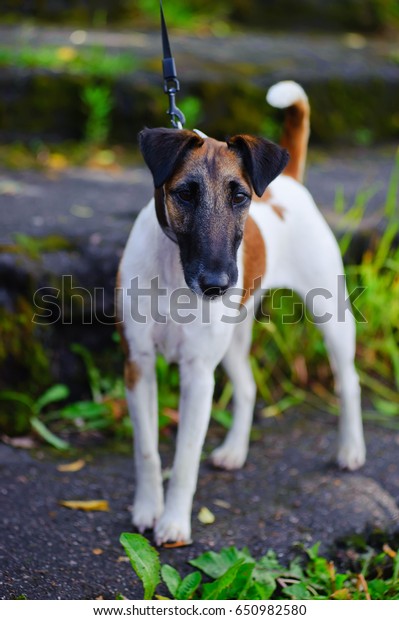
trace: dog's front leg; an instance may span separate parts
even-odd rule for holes
[[[134,385],[129,385],[129,381],[126,382],[126,396],[134,432],[134,454],[136,477],[136,487],[133,508],[132,521],[141,533],[146,529],[153,528],[163,509],[163,494],[161,464],[158,449],[158,421],[157,388],[155,369],[155,355],[143,355],[136,361],[126,363],[135,366],[137,378]]]
[[[176,452],[173,467],[166,498],[165,509],[155,529],[155,538],[158,545],[168,541],[189,541],[191,534],[191,518],[192,502],[197,483],[198,472],[202,448],[209,422],[214,385],[214,368],[201,360],[193,360],[180,365],[180,377],[181,391],[179,413],[179,423]]]

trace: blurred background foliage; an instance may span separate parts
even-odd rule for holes
[[[337,146],[364,147],[399,142],[399,91],[397,73],[399,62],[399,0],[163,0],[182,85],[178,103],[187,117],[187,127],[197,126],[219,139],[238,131],[261,134],[278,141],[282,120],[281,112],[265,107],[265,91],[276,79],[299,79],[310,96],[312,112],[312,145],[330,150]],[[135,136],[142,126],[168,125],[161,73],[158,0],[2,0],[0,18],[0,166],[17,170],[35,168],[55,176],[72,165],[119,173],[124,165],[140,162]],[[6,268],[20,262],[25,283],[8,305],[0,306],[0,429],[10,435],[33,432],[58,449],[68,449],[70,436],[99,432],[118,437],[131,434],[125,406],[121,356],[113,326],[95,325],[90,339],[81,346],[88,329],[79,323],[80,307],[70,331],[33,326],[32,294],[43,276],[42,259],[58,252],[72,257],[78,251],[72,242],[56,234],[41,238],[17,234],[0,248],[6,283],[0,292],[9,301],[12,277]],[[399,163],[395,164],[382,209],[385,214],[385,231],[372,231],[367,248],[346,265],[351,286],[362,285],[368,290],[361,299],[361,310],[369,322],[359,325],[358,362],[365,398],[365,416],[393,428],[399,428],[399,284],[398,217]],[[281,294],[283,312],[266,308],[271,320],[256,325],[251,362],[259,394],[259,414],[268,418],[298,404],[338,413],[323,341],[315,327],[305,321],[287,326],[281,318],[290,302]],[[178,370],[157,359],[162,434],[172,433],[178,417]],[[366,193],[360,193],[344,216],[337,181],[336,213],[349,225],[340,236],[341,250],[345,256],[367,205]],[[213,416],[224,428],[230,426],[231,385],[219,371]],[[257,50],[269,39],[269,53],[274,47],[281,56],[261,57]],[[235,43],[245,41],[253,56],[234,55]],[[300,46],[304,65],[300,80],[297,76],[296,46]],[[350,53],[354,73],[340,71]],[[334,65],[338,48],[339,71]],[[111,271],[117,273],[117,255]]]
[[[189,0],[174,0],[168,4],[168,20],[171,26],[184,29],[208,31],[213,28],[218,32],[225,32],[232,28],[249,27],[259,29],[288,28],[313,28],[325,30],[352,29],[368,32],[376,32],[391,26],[399,21],[399,8],[396,0]],[[3,0],[1,21],[18,22],[22,18],[42,23],[72,24],[86,26],[103,27],[107,25],[141,28],[158,28],[159,6],[158,0]]]

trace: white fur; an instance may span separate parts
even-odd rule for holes
[[[279,82],[270,88],[266,96],[266,101],[272,106],[278,108],[286,108],[301,100],[308,101],[307,95],[301,86],[297,83],[293,81],[288,80]]]
[[[191,294],[185,284],[177,246],[164,235],[157,221],[153,199],[139,214],[128,241],[120,267],[119,311],[123,314],[125,336],[129,345],[130,357],[140,369],[140,377],[133,389],[127,388],[127,400],[134,428],[134,445],[136,476],[136,491],[133,509],[133,523],[141,531],[155,526],[155,539],[158,544],[168,541],[189,540],[191,533],[190,519],[202,448],[209,422],[214,384],[214,370],[221,360],[234,386],[234,422],[222,446],[214,451],[211,458],[215,465],[228,469],[240,468],[246,460],[256,391],[248,359],[251,338],[253,298],[247,302],[248,318],[237,325],[221,322],[222,315],[237,316],[237,310],[226,310],[221,299],[209,301],[198,298],[198,310],[190,310],[196,319],[187,325],[177,324],[170,315],[169,304],[173,291],[181,287]],[[338,293],[337,275],[345,273],[336,241],[308,191],[296,181],[284,175],[277,178],[270,186],[272,201],[284,209],[284,220],[280,219],[268,203],[253,202],[249,213],[256,222],[264,239],[267,256],[267,270],[261,287],[265,289],[280,287],[292,288],[305,298],[308,291],[320,286],[331,291],[331,298],[317,297],[313,308],[316,315],[331,312],[331,320],[319,326],[324,335],[341,402],[341,416],[339,425],[338,464],[352,470],[361,466],[365,459],[365,448],[362,429],[359,382],[354,366],[355,344],[355,326],[352,314],[346,313],[345,322],[338,322],[336,301]],[[181,391],[177,445],[171,478],[164,505],[160,458],[158,452],[157,408],[157,388],[154,366],[157,350],[169,360],[179,363],[181,379]],[[130,281],[137,276],[141,287],[149,287],[152,279],[158,275],[160,284],[167,291],[160,304],[160,312],[167,316],[165,325],[151,319],[149,297],[128,296]],[[237,287],[243,286],[242,252],[240,247],[238,258],[239,276]],[[144,324],[130,318],[133,308],[147,318]],[[202,312],[209,312],[210,322],[204,325]]]

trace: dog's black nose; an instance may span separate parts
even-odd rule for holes
[[[227,290],[229,286],[229,276],[225,273],[218,274],[212,273],[204,273],[200,278],[200,286],[203,293],[206,297],[213,298],[223,295]]]

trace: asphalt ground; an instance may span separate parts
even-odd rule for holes
[[[301,410],[267,420],[257,415],[256,438],[251,444],[248,462],[242,470],[234,472],[215,471],[207,462],[206,456],[221,440],[221,429],[213,424],[208,434],[193,511],[193,544],[185,548],[160,550],[161,560],[174,566],[184,574],[190,571],[188,561],[206,550],[217,550],[225,546],[248,547],[256,558],[273,548],[283,563],[299,552],[298,544],[309,546],[318,541],[322,543],[321,550],[331,557],[345,559],[345,552],[337,540],[376,528],[389,533],[399,529],[399,436],[390,430],[366,423],[367,463],[358,473],[341,472],[334,464],[337,419],[326,413]],[[30,599],[114,599],[119,593],[130,599],[141,599],[143,595],[140,583],[125,559],[119,540],[121,532],[132,531],[129,512],[134,484],[130,446],[88,442],[85,447],[81,442],[77,455],[85,460],[86,466],[76,473],[61,473],[56,467],[66,459],[42,448],[31,452],[0,444],[0,597],[4,600],[24,596]],[[61,507],[59,500],[109,500],[110,512],[84,512]],[[171,465],[174,441],[172,437],[160,443],[164,467]],[[202,505],[211,510],[216,518],[212,525],[202,525],[197,516]]]

